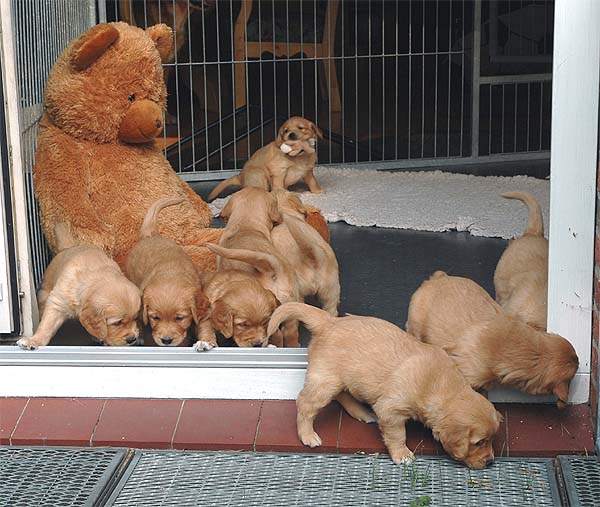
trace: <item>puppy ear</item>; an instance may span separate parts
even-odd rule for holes
[[[146,31],[155,44],[161,58],[162,63],[168,63],[173,57],[174,42],[173,39],[173,30],[167,25],[163,23],[152,26],[146,29]]]
[[[74,68],[79,71],[85,70],[101,57],[118,38],[119,34],[118,30],[113,26],[107,23],[103,23],[95,26],[83,34],[74,45],[71,61]]]
[[[231,338],[233,335],[233,315],[229,306],[221,300],[217,300],[213,305],[211,315],[211,322],[214,328],[220,332],[225,338]]]
[[[209,314],[210,306],[210,302],[202,290],[198,288],[195,294],[194,303],[192,306],[192,314],[194,321],[196,324],[203,319]]]
[[[321,139],[324,139],[324,136],[322,130],[313,123],[311,121],[311,128],[316,136]]]
[[[103,339],[106,337],[108,331],[106,321],[93,302],[86,300],[81,309],[79,317],[79,321],[88,332],[96,338]]]
[[[144,303],[142,306],[142,320],[144,325],[147,325],[148,323],[148,305]]]
[[[280,224],[283,222],[283,218],[280,211],[278,206],[277,201],[274,197],[271,196],[272,200],[269,205],[269,217],[272,222],[276,225]]]
[[[219,217],[225,221],[226,223],[230,217],[233,210],[233,206],[231,200],[232,199],[229,199],[225,206],[222,209],[219,214]]]
[[[563,407],[568,399],[569,393],[569,382],[562,382],[556,385],[555,385],[552,391],[558,398],[558,401],[562,401]]]
[[[440,432],[440,441],[446,452],[456,459],[460,461],[464,460],[467,456],[469,447],[469,434],[457,428],[450,428],[452,429]]]
[[[281,126],[278,131],[277,139],[281,141],[285,140],[284,139],[284,131],[286,127],[287,123],[287,121],[281,125]]]
[[[497,418],[499,423],[502,423],[504,420],[504,416],[500,412],[496,410],[496,412]]]

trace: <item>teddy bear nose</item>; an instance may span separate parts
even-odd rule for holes
[[[162,108],[156,103],[148,99],[144,99],[135,102],[130,105],[122,120],[119,131],[119,140],[130,143],[145,143],[153,140],[160,132],[162,128]]]

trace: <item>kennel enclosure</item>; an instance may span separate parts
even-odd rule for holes
[[[597,28],[597,6],[584,1],[568,15],[568,27],[558,13],[566,11],[568,2],[464,0],[436,1],[211,1],[179,0],[113,1],[67,0],[61,1],[1,0],[2,62],[7,150],[3,151],[4,202],[3,239],[8,254],[0,275],[10,297],[1,297],[0,303],[15,309],[9,322],[2,311],[3,341],[14,342],[16,333],[31,334],[36,320],[35,295],[49,257],[40,228],[31,179],[37,127],[42,110],[44,84],[51,65],[68,42],[98,21],[126,20],[143,27],[160,21],[175,27],[176,50],[164,69],[169,91],[169,107],[161,142],[174,169],[187,181],[224,178],[239,170],[250,153],[273,138],[283,119],[294,114],[312,118],[324,130],[326,139],[318,149],[321,164],[370,169],[464,168],[475,163],[548,159],[552,136],[552,183],[550,303],[552,328],[573,338],[582,363],[577,386],[578,399],[586,400],[590,368],[593,214],[597,120],[597,82],[588,75],[597,65],[595,42],[584,38]],[[183,351],[64,351],[60,348],[27,356],[11,348],[2,349],[2,368],[21,368],[21,373],[56,364],[55,375],[64,392],[81,389],[70,381],[70,364],[101,365],[116,374],[122,364],[149,380],[165,365],[175,366]],[[296,386],[302,379],[303,352],[274,351],[267,360],[244,351],[223,351],[225,359],[214,360],[213,373],[227,377],[233,367],[240,378],[252,371],[260,380],[263,360],[284,379],[290,370]],[[211,362],[210,356],[194,357],[194,366]],[[178,367],[191,383],[194,368]],[[114,390],[119,382],[108,380],[103,392]],[[292,396],[295,387],[278,391],[279,396]],[[574,56],[565,49],[573,44],[581,44]],[[250,386],[244,396],[257,395]],[[573,82],[581,92],[573,96]],[[35,389],[25,381],[23,389]],[[558,68],[556,54],[562,55]]]

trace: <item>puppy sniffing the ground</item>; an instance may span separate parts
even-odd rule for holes
[[[142,294],[142,313],[144,325],[150,324],[153,339],[158,346],[178,346],[184,342],[192,322],[199,323],[208,313],[210,303],[202,291],[198,271],[192,260],[176,242],[159,235],[157,223],[159,213],[163,208],[180,204],[184,200],[179,197],[168,197],[157,200],[148,210],[140,231],[140,239],[130,252],[126,260],[125,271],[129,279],[138,286]]]
[[[263,288],[261,284],[249,273],[240,271],[229,270],[212,273],[206,273],[202,275],[202,285],[205,293],[211,304],[211,317],[198,324],[198,341],[194,345],[194,349],[198,351],[209,350],[217,346],[215,331],[220,332],[224,338],[229,339],[233,338],[238,347],[267,347],[269,343],[267,332],[267,327],[270,317],[279,303],[273,293]]]
[[[300,296],[303,298],[307,296],[317,296],[321,302],[323,309],[332,315],[337,317],[337,310],[340,298],[339,269],[336,257],[331,247],[314,228],[306,223],[307,210],[297,195],[285,190],[275,190],[271,193],[276,197],[284,221],[273,228],[271,235],[273,243],[279,252],[286,257],[289,263],[295,271],[298,280]]]
[[[473,468],[482,468],[493,459],[492,440],[498,429],[502,418],[489,401],[471,388],[446,353],[440,349],[420,342],[392,324],[377,318],[353,316],[333,317],[325,311],[300,303],[287,303],[276,309],[269,323],[268,333],[276,332],[281,322],[290,319],[297,319],[303,322],[313,335],[308,350],[308,367],[304,386],[297,400],[297,429],[300,440],[307,446],[314,447],[321,445],[321,438],[314,432],[313,422],[318,412],[336,398],[353,417],[366,422],[377,420],[392,460],[397,464],[413,462],[415,456],[406,445],[405,422],[410,419],[416,419],[432,429],[433,434],[451,456]],[[362,403],[371,405],[373,414]]]
[[[507,313],[518,317],[534,327],[545,331],[547,327],[548,262],[548,242],[544,236],[543,218],[540,206],[536,199],[530,194],[525,192],[511,192],[502,194],[504,198],[521,200],[528,207],[528,219],[527,226],[522,236],[511,241],[508,247],[499,260],[494,277],[494,283],[497,301]]]
[[[77,244],[71,235],[66,224],[56,224],[55,230],[58,253],[53,259],[46,270],[38,298],[41,317],[40,323],[33,336],[18,340],[17,345],[25,349],[34,349],[48,344],[65,321],[69,319],[78,318],[83,327],[96,339],[106,345],[117,346],[131,345],[137,342],[139,335],[137,320],[140,307],[140,294],[138,288],[125,277],[116,263],[112,260],[99,248],[89,245]]]
[[[570,383],[578,370],[578,357],[572,345],[561,336],[537,330],[520,319],[509,315],[476,283],[466,278],[450,276],[439,270],[415,292],[410,301],[407,326],[408,332],[427,343],[441,347],[453,358],[458,368],[474,389],[487,389],[495,385],[512,386],[530,394],[555,394],[558,398],[557,404],[560,409],[567,404]]]
[[[218,245],[207,243],[206,247],[219,256],[217,264],[219,271],[236,270],[245,271],[253,275],[264,288],[272,292],[280,303],[301,300],[295,271],[286,258],[275,248],[271,236],[273,226],[282,222],[282,218],[278,208],[276,198],[268,192],[259,188],[249,187],[234,193],[219,215],[228,222]],[[287,322],[283,332],[286,347],[299,347],[297,322]]]
[[[257,150],[245,164],[240,174],[221,182],[209,195],[209,200],[213,200],[228,187],[236,185],[244,187],[257,187],[268,191],[274,189],[288,188],[302,180],[306,183],[310,191],[318,194],[323,191],[318,184],[313,173],[317,158],[315,151],[301,148],[309,141],[315,142],[317,137],[323,139],[323,133],[315,124],[301,117],[291,117],[280,128],[276,140]],[[285,153],[282,149],[282,145],[291,147],[292,151]]]

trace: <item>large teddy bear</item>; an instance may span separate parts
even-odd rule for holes
[[[40,205],[43,230],[52,251],[56,250],[54,225],[66,221],[76,239],[101,247],[123,266],[126,255],[139,237],[139,230],[148,207],[160,197],[176,195],[185,196],[185,203],[164,210],[159,216],[159,231],[182,245],[201,270],[215,271],[215,256],[201,244],[207,242],[218,242],[222,230],[209,228],[211,213],[205,202],[184,182],[175,173],[154,140],[161,131],[167,95],[161,63],[172,51],[173,37],[171,29],[162,23],[143,30],[121,22],[95,26],[69,45],[56,62],[48,79],[45,98],[45,112],[41,121],[34,173],[34,189]]]

